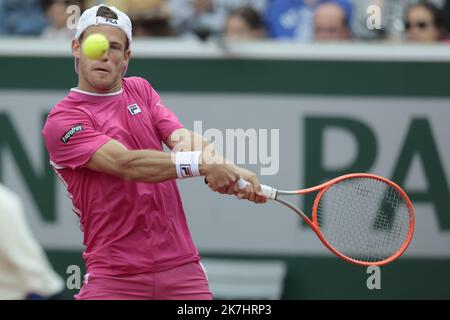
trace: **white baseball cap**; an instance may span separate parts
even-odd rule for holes
[[[124,32],[128,39],[130,47],[132,40],[132,24],[130,18],[124,13],[115,7],[111,7],[104,5],[99,5],[90,8],[83,12],[79,20],[76,33],[75,35],[75,39],[79,40],[84,31],[91,26],[102,25],[107,25],[115,27],[120,29]],[[100,7],[107,7],[117,15],[118,19],[106,18],[101,16],[97,16]],[[78,74],[78,64],[79,62],[77,58],[75,58],[74,65],[76,73]],[[128,66],[126,66],[122,73],[123,77],[125,75]]]
[[[109,25],[121,29],[126,35],[129,41],[130,45],[132,41],[132,24],[130,18],[124,13],[115,7],[109,7],[105,5],[98,5],[90,8],[83,12],[79,20],[75,37],[78,40],[82,34],[87,28],[91,26],[102,25]],[[118,19],[114,19],[98,16],[98,12],[101,7],[107,7],[117,15]]]

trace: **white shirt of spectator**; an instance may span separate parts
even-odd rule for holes
[[[28,226],[20,198],[17,195],[0,184],[0,300],[15,300],[24,299],[28,294],[32,293],[44,297],[50,297],[61,292],[64,287],[64,282],[54,271],[48,261],[43,250],[33,236]]]

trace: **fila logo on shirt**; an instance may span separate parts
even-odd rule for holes
[[[133,116],[137,114],[142,112],[138,105],[136,104],[132,104],[134,105],[131,105],[127,107],[129,111]]]

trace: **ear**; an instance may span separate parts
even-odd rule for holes
[[[81,45],[80,41],[74,38],[72,41],[72,53],[75,58],[80,59],[80,51]]]
[[[132,50],[128,49],[125,52],[124,57],[124,61],[122,62],[122,66],[121,71],[122,75],[125,75],[126,71],[127,71],[129,62],[131,55],[131,51]]]
[[[131,56],[131,51],[132,50],[128,49],[126,51],[125,49],[124,58],[127,65],[129,61]]]

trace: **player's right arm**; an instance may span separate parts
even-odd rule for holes
[[[174,179],[178,178],[174,161],[174,157],[172,153],[163,152],[152,150],[129,150],[123,145],[115,140],[110,140],[96,151],[86,165],[87,168],[96,171],[114,175],[126,180],[153,183]],[[225,164],[205,163],[200,164],[200,173],[206,172],[216,178],[214,188],[220,192],[225,193],[229,186],[235,183],[239,178],[232,166]]]
[[[177,178],[177,173],[170,153],[161,152],[153,150],[129,150],[122,144],[115,140],[111,139],[94,153],[92,157],[85,166],[91,170],[114,175],[126,180],[154,183]]]
[[[173,154],[154,150],[130,150],[121,143],[96,129],[90,116],[86,111],[73,108],[59,108],[50,114],[42,132],[50,158],[50,162],[55,169],[69,169],[76,170],[84,167],[92,170],[117,176],[123,179],[142,182],[155,183],[178,178],[176,165],[174,159],[176,158]],[[200,174],[208,174],[214,177],[214,187],[218,192],[225,193],[239,178],[238,174],[228,165],[208,162],[200,163]]]

